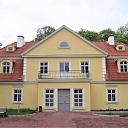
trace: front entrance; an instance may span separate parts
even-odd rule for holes
[[[58,111],[64,112],[65,111],[70,111],[70,89],[58,89]]]

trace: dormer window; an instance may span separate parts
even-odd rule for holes
[[[123,49],[122,45],[121,47],[120,45],[118,48],[119,51],[122,51]]]
[[[3,68],[3,73],[9,73],[10,71],[10,63],[8,62],[3,62],[3,66],[2,64]]]
[[[11,45],[9,46],[7,46],[6,50],[7,52],[11,52],[15,51],[15,47]]]
[[[121,61],[120,64],[120,72],[128,72],[128,62],[126,61]]]
[[[116,48],[116,50],[120,51],[124,51],[125,49],[125,47],[122,43],[121,45],[117,45]]]
[[[66,42],[61,42],[59,46],[59,48],[63,48],[61,49],[66,48],[70,48],[68,43]]]
[[[8,51],[10,52],[14,50],[13,49],[12,47],[8,47]]]

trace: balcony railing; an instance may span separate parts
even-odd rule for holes
[[[86,71],[77,70],[63,71],[59,71],[55,70],[57,71],[49,71],[46,73],[40,73],[39,71],[38,76],[39,79],[56,78],[89,78],[90,74],[88,71],[84,72]]]

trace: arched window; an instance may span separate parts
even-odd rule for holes
[[[59,47],[62,48],[69,48],[69,46],[67,42],[61,42]]]
[[[128,62],[126,61],[121,61],[120,64],[120,72],[128,72]]]
[[[8,62],[3,62],[2,66],[3,64],[3,73],[9,73],[10,71],[10,63]]]

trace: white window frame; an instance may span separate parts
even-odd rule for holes
[[[18,89],[20,88],[13,88],[12,91],[12,103],[18,103],[16,104],[20,103],[23,103],[23,89],[22,88]],[[21,90],[21,101],[14,101],[14,93],[15,95],[14,90]],[[18,93],[17,94],[18,96]]]
[[[81,62],[88,62],[88,65],[89,73],[91,73],[90,68],[90,61],[86,60],[81,60],[79,65],[80,65],[80,74],[82,75],[83,74],[88,74],[86,73],[82,73],[81,70],[82,72],[81,67]]]
[[[48,67],[47,71],[48,69],[47,73],[40,73],[42,75],[48,75],[49,73],[49,61],[40,61],[39,64],[39,68],[38,71],[40,72],[40,69],[41,65],[40,64],[43,63],[48,63],[47,69]]]
[[[73,109],[84,109],[85,108],[85,104],[84,104],[84,89],[83,88],[73,88],[72,94],[73,94],[72,98],[73,97],[72,101],[73,101],[73,104],[72,105],[73,105]],[[75,95],[74,90],[78,90],[81,89],[82,90],[82,100],[83,100],[83,102],[82,102],[82,106],[76,106],[74,105],[75,102],[74,102],[74,95]],[[79,93],[77,93],[79,95]],[[80,99],[78,98],[78,99]],[[81,94],[81,93],[80,93]]]
[[[123,73],[124,73],[128,72],[128,62],[127,61],[121,61],[120,63],[120,72]],[[126,72],[124,67],[127,66],[127,70]],[[121,66],[123,66],[123,72],[121,70]],[[126,62],[126,64],[124,64],[124,62]],[[123,62],[123,63],[122,65],[121,62]]]
[[[54,88],[45,88],[44,91],[44,103],[43,101],[44,105],[44,109],[54,109],[55,108],[55,90]],[[46,101],[45,103],[46,95],[46,90],[53,90],[54,92],[54,93],[52,93],[51,94],[53,94],[53,102],[53,106],[47,106],[45,105]],[[49,94],[50,96],[50,93],[47,93]],[[50,101],[50,98],[49,99]]]
[[[2,64],[2,73],[11,73],[10,72],[10,62],[4,62]],[[4,72],[3,72],[4,66],[6,69],[6,71]],[[7,72],[7,68],[8,66],[9,68],[9,72]],[[9,63],[9,65],[7,65],[7,63]],[[6,63],[6,64],[5,66],[4,63]]]
[[[106,88],[106,103],[109,103],[107,104],[112,103],[110,104],[114,103],[114,104],[118,103],[117,88]],[[115,90],[115,101],[108,101],[108,90]],[[112,96],[112,93],[111,94]]]

